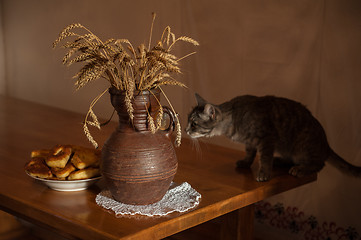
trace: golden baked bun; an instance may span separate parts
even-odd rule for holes
[[[38,157],[44,157],[44,158],[48,156],[52,151],[48,149],[41,149],[37,150],[33,150],[31,153],[31,158]]]
[[[71,159],[72,164],[78,169],[83,169],[91,166],[95,167],[99,166],[100,162],[101,152],[100,150],[93,149],[77,146],[72,146],[73,151],[73,155]]]
[[[62,180],[69,176],[71,172],[75,171],[76,169],[70,161],[69,161],[64,168],[52,168],[51,170],[54,175],[60,180]]]
[[[91,178],[100,175],[100,171],[99,168],[85,168],[87,169],[83,169],[72,172],[68,177],[68,180],[78,180]]]
[[[52,149],[45,149],[35,150],[31,152],[31,160],[26,164],[25,169],[28,174],[32,176],[46,179],[61,180],[75,180],[91,178],[96,176],[100,176],[100,172],[99,168],[101,155],[101,151],[89,148],[73,145],[57,145]]]
[[[45,160],[46,164],[50,167],[55,168],[64,168],[66,165],[70,157],[72,152],[72,148],[70,146],[66,146],[58,145],[53,148],[51,152]]]
[[[30,175],[34,177],[43,178],[47,179],[52,177],[53,176],[51,171],[49,167],[45,164],[44,158],[40,157],[33,157],[25,166],[25,171]]]

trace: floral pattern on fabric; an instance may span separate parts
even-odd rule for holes
[[[284,207],[282,203],[277,203],[274,205],[264,201],[255,204],[255,217],[256,221],[262,224],[267,224],[273,227],[291,232],[292,233],[303,235],[303,240],[361,240],[361,236],[356,230],[356,229],[350,226],[346,228],[340,227],[334,222],[320,222],[312,215],[307,216],[304,212],[300,211],[297,207]]]

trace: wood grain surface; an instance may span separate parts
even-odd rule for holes
[[[235,162],[243,156],[242,152],[222,147],[184,139],[181,147],[176,149],[179,165],[178,171],[174,179],[176,183],[189,182],[202,196],[200,205],[187,213],[173,213],[164,217],[122,216],[117,216],[113,213],[98,206],[95,202],[95,198],[104,186],[102,181],[85,191],[71,192],[60,192],[52,190],[27,176],[24,171],[24,165],[29,160],[31,151],[35,149],[50,148],[57,144],[76,144],[90,147],[82,131],[82,123],[84,115],[26,101],[4,97],[0,97],[0,209],[54,231],[69,238],[94,239],[161,239],[223,215],[230,216],[231,222],[225,220],[220,232],[220,236],[231,230],[236,233],[230,238],[236,239],[243,235],[247,239],[251,238],[253,221],[252,204],[266,198],[316,180],[317,175],[313,175],[298,179],[288,175],[286,170],[276,170],[273,177],[269,182],[259,183],[254,180],[254,170],[258,164],[253,164],[253,168],[240,171],[235,169]],[[117,124],[112,122],[100,131],[94,130],[94,136],[99,142],[101,146],[113,130]]]

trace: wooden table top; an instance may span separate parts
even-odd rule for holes
[[[95,198],[101,189],[101,184],[92,186],[89,190],[74,192],[59,192],[50,189],[26,175],[24,171],[24,164],[30,160],[30,152],[35,149],[44,148],[50,148],[57,144],[76,144],[86,146],[90,146],[82,131],[82,122],[85,115],[25,101],[0,96],[0,209],[45,227],[49,227],[65,236],[73,236],[84,239],[160,239],[171,235],[230,212],[249,205],[274,195],[316,180],[316,175],[298,179],[289,175],[283,170],[275,171],[273,178],[267,182],[259,183],[254,180],[253,170],[249,169],[240,171],[235,169],[235,162],[243,156],[242,152],[214,145],[200,143],[199,148],[192,141],[184,139],[181,147],[176,149],[179,165],[178,171],[174,180],[176,183],[189,182],[202,196],[199,206],[185,213],[173,213],[164,217],[122,216],[117,216],[112,212],[99,207],[95,202]],[[94,130],[94,137],[102,144],[114,129],[117,123],[111,123],[100,131]]]

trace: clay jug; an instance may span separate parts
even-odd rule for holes
[[[102,149],[102,163],[101,170],[107,186],[115,200],[123,203],[135,205],[144,205],[153,203],[161,200],[167,191],[172,181],[178,167],[176,155],[170,137],[174,127],[174,114],[168,107],[163,107],[164,113],[170,115],[169,127],[165,130],[159,130],[153,134],[148,127],[147,117],[149,112],[155,121],[159,108],[160,94],[160,90],[144,91],[136,91],[132,100],[134,119],[131,121],[124,102],[125,97],[125,93],[111,87],[110,91],[111,102],[118,114],[119,120],[119,125],[106,142]]]

